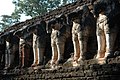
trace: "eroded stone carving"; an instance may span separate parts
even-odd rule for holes
[[[5,64],[5,57],[4,59],[5,53],[5,46],[6,48],[5,40],[3,38],[2,39],[0,35],[0,69],[3,69]],[[1,35],[2,35],[2,34],[1,33]]]
[[[97,59],[98,59],[98,63],[102,64],[106,62],[105,61],[106,58],[114,53],[114,47],[118,31],[119,30],[118,25],[119,22],[117,21],[115,16],[117,15],[119,11],[118,12],[119,8],[118,8],[119,6],[117,0],[111,0],[103,1],[105,0],[101,0],[97,2],[94,5],[94,11],[97,18],[97,31],[96,29],[97,33],[96,31],[97,35],[98,49],[96,60]],[[119,15],[117,19],[120,20],[120,19]]]
[[[41,21],[36,24],[32,24],[34,25],[29,26],[28,31],[29,32],[33,34],[33,46],[34,60],[32,66],[32,67],[39,66],[43,65],[44,61],[45,52],[46,44],[47,35],[46,28],[46,22],[42,20],[43,21]]]
[[[74,54],[72,66],[78,66],[82,61],[86,59],[86,53],[91,46],[88,47],[88,43],[90,39],[91,35],[95,35],[95,29],[96,23],[97,25],[97,31],[96,29],[98,44],[98,50],[96,59],[98,60],[98,63],[103,64],[105,61],[105,59],[115,54],[119,54],[119,51],[114,51],[117,49],[114,49],[115,44],[117,35],[119,31],[117,30],[119,30],[118,26],[120,25],[120,15],[119,10],[120,12],[120,6],[118,1],[116,0],[83,0],[85,3],[86,5],[83,5],[83,4],[73,12],[68,15],[67,15],[68,19],[68,21],[67,23],[66,17],[66,15],[62,15],[58,16],[53,20],[49,21],[47,28],[48,30],[47,29],[48,33],[51,29],[51,41],[52,53],[51,66],[53,69],[56,65],[64,62],[65,42],[68,40],[66,40],[70,35],[72,31],[72,39],[74,46]],[[30,66],[34,67],[45,64],[44,63],[44,61],[45,53],[47,36],[46,27],[46,22],[42,20],[39,21],[37,20],[35,20],[33,24],[31,24],[22,28],[15,33],[15,34],[19,39],[19,54],[20,66],[23,67],[24,67],[28,62],[25,61],[29,61],[28,58],[31,54],[30,53],[33,48],[33,51],[34,59],[32,62],[34,63]],[[6,50],[5,54],[6,54],[5,62],[6,66],[5,69],[8,69],[10,64],[11,65],[12,65],[14,61],[13,60],[15,55],[14,54],[15,50],[14,50],[16,46],[14,42],[11,41],[13,37],[10,37],[10,36],[12,32],[12,36],[14,36],[13,33],[15,31],[10,31],[7,33],[6,31],[3,36],[6,42],[5,44],[6,46]],[[93,11],[96,17],[97,20],[97,24],[96,22],[94,17],[90,10],[92,10],[94,1],[95,1],[96,4],[94,4],[94,9]],[[72,8],[73,7],[70,7],[71,10],[68,10],[69,11],[64,14],[68,14],[68,12],[71,12]],[[50,19],[53,17],[55,17],[50,15],[46,17],[44,18],[46,18],[50,16],[49,20]],[[79,5],[76,3],[74,3],[75,7]],[[71,32],[71,27],[67,25],[72,25],[72,30]],[[26,25],[24,24],[20,24],[19,27],[22,25]],[[92,3],[90,4],[86,4],[88,2]],[[28,21],[30,23],[34,21],[30,21]],[[37,21],[39,22],[37,24],[35,21]],[[48,20],[49,19],[44,19],[44,20]],[[17,46],[18,48],[18,44],[17,42]],[[33,35],[32,36],[32,37],[29,36]]]
[[[55,65],[62,63],[63,63],[64,57],[64,52],[66,39],[69,37],[70,33],[70,28],[71,27],[67,26],[66,17],[65,15],[60,15],[60,16],[56,18],[56,19],[49,22],[48,24],[48,28],[47,29],[49,30],[47,30],[49,34],[50,30],[52,30],[51,36],[51,40],[52,54],[52,58],[50,64],[51,62],[51,67],[55,67]]]
[[[19,40],[16,36],[13,35],[14,31],[15,30],[11,30],[11,31],[5,33],[0,37],[3,38],[4,38],[6,43],[5,57],[5,68],[3,69],[7,69],[12,68],[16,66],[15,64],[15,60],[14,62],[15,58],[16,57],[18,56],[14,56],[17,54],[19,48],[18,44]]]
[[[32,34],[27,32],[27,27],[29,26],[23,26],[23,27],[15,32],[14,35],[18,37],[19,39],[19,64],[18,68],[20,68],[29,67],[30,65],[30,61],[29,58],[30,60],[30,55],[32,54],[29,54],[33,51],[31,51],[32,43]],[[32,58],[31,59],[32,61]]]
[[[84,60],[85,60],[85,54],[87,51],[87,47],[89,38],[91,34],[92,34],[95,29],[95,20],[93,15],[90,11],[87,5],[83,5],[85,6],[82,6],[77,9],[76,10],[76,11],[68,15],[72,20],[73,24],[72,29],[72,39],[74,47],[74,57],[73,66],[78,66],[78,62]]]

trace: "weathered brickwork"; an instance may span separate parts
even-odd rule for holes
[[[53,70],[45,69],[41,69],[35,70],[31,69],[17,70],[12,72],[12,69],[10,73],[6,73],[6,74],[1,73],[0,78],[2,80],[120,80],[120,56],[119,56],[115,58],[111,58],[107,60],[108,63],[101,65],[97,64],[95,60],[93,59],[91,60],[87,60],[83,62],[86,63],[78,67],[61,67],[57,69]]]
[[[46,67],[41,69],[41,68],[36,69],[28,68],[19,69],[5,70],[1,70],[0,73],[0,80],[120,80],[120,56],[119,56],[112,58],[107,59],[105,64],[101,65],[98,64],[96,59],[92,59],[96,53],[97,49],[97,44],[96,40],[92,38],[88,43],[90,47],[89,49],[91,50],[90,53],[92,53],[87,55],[88,59],[88,60],[83,61],[81,65],[78,67],[72,67],[72,66],[71,62],[66,62],[60,67],[56,69],[52,70]],[[38,16],[34,18],[30,19],[20,23],[16,24],[5,30],[5,32],[10,30],[15,29],[15,30],[19,29],[23,26],[30,24],[34,22],[34,23],[41,20],[42,17],[45,21],[48,21],[53,18],[55,18],[55,16],[60,14],[63,13],[68,14],[74,10],[77,6],[85,4],[84,3],[84,2],[82,3],[78,0],[78,1],[71,4],[66,5],[61,7],[57,9],[47,13],[41,16]],[[118,45],[120,42],[118,38],[118,40]],[[90,42],[93,41],[92,43]]]

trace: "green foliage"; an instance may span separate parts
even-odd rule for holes
[[[68,3],[70,3],[75,1],[77,0],[13,0],[13,4],[15,4],[15,10],[18,11],[21,15],[22,13],[26,15],[26,16],[30,16],[33,17],[38,16],[50,11],[59,7],[62,5],[64,5]]]
[[[15,23],[19,22],[20,18],[21,17],[16,14],[16,13],[12,13],[11,16],[7,15],[3,15],[1,16],[2,18],[0,22],[0,31],[5,31],[3,30],[10,26],[14,24]]]
[[[50,11],[59,7],[62,5],[66,5],[65,4],[74,2],[76,0],[13,0],[13,4],[15,5],[15,9],[13,13],[9,16],[10,15],[5,15],[1,16],[2,18],[1,22],[0,23],[0,27],[1,29],[5,29],[5,28],[10,26],[14,24],[15,23],[19,22],[20,20],[21,14],[25,14],[27,16],[33,17],[38,16]]]
[[[15,3],[15,10],[19,12],[21,15],[22,13],[25,14],[26,16],[30,16],[33,17],[46,13],[44,12],[48,12],[48,11],[58,7],[60,3],[60,0],[14,0],[13,3],[14,5]]]

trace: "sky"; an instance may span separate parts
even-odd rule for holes
[[[12,5],[12,0],[1,0],[0,3],[0,15],[9,15],[14,11],[14,7],[15,7],[13,3]]]
[[[0,16],[3,15],[12,15],[10,14],[14,11],[15,7],[13,3],[11,2],[14,0],[0,0]],[[26,21],[24,20],[29,19],[31,18],[24,15],[23,14],[20,21]]]
[[[15,7],[15,5],[11,2],[14,0],[0,0],[0,16],[3,15],[12,15],[10,14],[14,11]],[[23,14],[22,13],[20,21],[24,21],[28,19],[31,19],[31,17],[26,16]],[[61,4],[62,2],[64,0],[61,0]],[[1,21],[1,16],[0,19]]]

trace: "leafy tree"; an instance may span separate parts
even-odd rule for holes
[[[13,4],[15,5],[15,9],[13,13],[9,16],[10,15],[4,15],[0,16],[2,17],[2,19],[0,23],[0,27],[1,29],[5,29],[5,28],[10,26],[14,24],[15,23],[19,22],[20,20],[21,14],[25,14],[27,16],[33,17],[38,16],[50,11],[59,7],[62,5],[63,5],[74,2],[75,1],[77,0],[13,0]]]
[[[20,18],[20,14],[19,17],[16,13],[12,13],[11,16],[7,15],[3,15],[1,16],[2,18],[0,22],[0,30],[2,31],[8,27],[14,24],[14,23],[18,23]]]
[[[58,7],[60,3],[60,0],[13,0],[13,4],[15,4],[15,10],[22,14],[22,13],[26,15],[26,16],[30,16],[33,17],[46,13],[44,12],[48,12],[48,11]]]
[[[46,12],[50,11],[59,7],[62,5],[64,5],[68,3],[70,3],[75,1],[77,0],[13,0],[13,4],[15,4],[15,10],[19,12],[21,15],[22,13],[26,15],[26,16],[30,16],[33,17],[38,16],[45,13]]]

